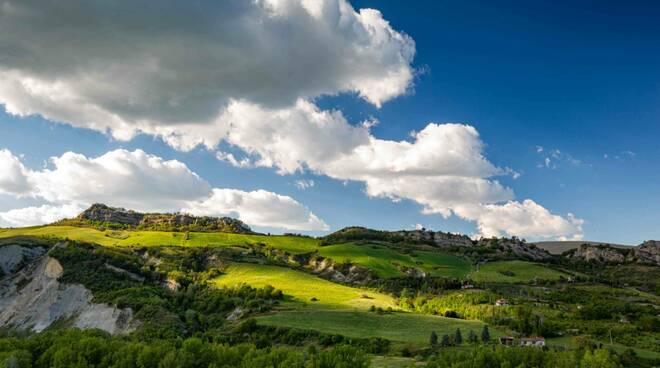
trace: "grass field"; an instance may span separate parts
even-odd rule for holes
[[[310,329],[328,333],[341,334],[346,336],[359,338],[372,337],[379,337],[394,341],[409,342],[420,344],[427,344],[432,331],[436,331],[439,336],[446,334],[453,334],[456,328],[460,328],[465,338],[471,329],[478,335],[485,324],[477,321],[470,321],[427,315],[399,312],[380,314],[376,313],[350,310],[330,310],[301,309],[293,311],[282,312],[257,318],[260,324],[282,326],[304,329]],[[496,337],[499,333],[491,328],[491,336]]]
[[[382,245],[346,243],[335,245],[320,247],[319,252],[322,256],[333,259],[339,262],[352,262],[374,270],[381,277],[397,277],[403,274],[394,263],[407,267],[419,268],[431,275],[436,276],[463,278],[470,272],[471,268],[470,262],[455,256],[441,252],[421,251],[414,251],[415,256],[404,254]]]
[[[398,357],[388,356],[372,356],[371,365],[372,368],[412,368],[416,366],[415,363],[417,362],[411,358]]]
[[[242,263],[231,264],[225,271],[227,273],[211,281],[217,286],[233,286],[245,283],[255,287],[262,287],[269,285],[281,290],[284,294],[292,297],[297,301],[312,305],[316,308],[355,308],[366,310],[372,305],[384,308],[390,307],[395,308],[394,300],[389,296],[379,293],[341,285],[326,280],[303,272],[281,267],[265,265]],[[317,301],[311,302],[312,298],[316,297]]]
[[[567,277],[571,275],[534,263],[522,261],[502,261],[500,262],[494,262],[481,265],[478,271],[474,271],[469,274],[469,278],[478,282],[510,283],[527,282],[533,281],[536,278],[544,280],[557,280],[562,276]]]
[[[216,232],[208,233],[189,232],[187,240],[184,233],[176,232],[142,231],[120,231],[110,230],[102,231],[92,228],[65,226],[39,226],[34,227],[11,229],[0,229],[0,237],[25,236],[50,237],[95,243],[106,246],[213,246],[222,247],[236,245],[261,243],[296,254],[310,252],[318,248],[318,241],[312,238],[272,235],[273,236],[224,233]]]

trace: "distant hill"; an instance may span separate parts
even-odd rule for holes
[[[114,229],[129,229],[163,231],[179,231],[220,232],[246,234],[253,233],[250,227],[241,221],[230,217],[212,217],[204,216],[200,217],[178,213],[143,213],[122,208],[117,208],[97,203],[88,208],[75,218],[62,220],[56,224],[61,225],[86,226]]]
[[[557,255],[561,254],[566,251],[576,249],[581,245],[585,244],[594,245],[607,245],[612,247],[625,249],[635,247],[630,245],[617,244],[602,242],[588,241],[584,241],[545,241],[533,243],[538,247],[547,251],[552,254]]]

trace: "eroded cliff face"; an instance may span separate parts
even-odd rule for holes
[[[58,260],[49,256],[46,249],[42,247],[33,248],[16,245],[5,245],[0,247],[0,266],[5,274],[0,280],[0,327],[6,327],[37,332],[42,331],[58,321],[74,327],[83,328],[98,328],[114,334],[131,332],[137,325],[130,308],[120,309],[104,304],[94,303],[92,293],[82,285],[62,283],[58,281],[64,270]]]
[[[626,261],[626,256],[620,251],[610,246],[589,244],[582,244],[570,257],[574,259],[578,259],[586,261],[591,261],[611,263],[622,263]]]
[[[660,265],[660,241],[652,240],[648,240],[643,243],[635,249],[635,255],[640,261],[653,264]]]
[[[573,259],[577,259],[586,261],[590,261],[619,264],[636,262],[636,263],[660,265],[660,241],[649,240],[636,247],[631,247],[626,249],[616,248],[608,245],[588,244],[583,244],[575,250],[568,252],[568,256]]]

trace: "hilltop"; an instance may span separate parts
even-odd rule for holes
[[[170,231],[185,231],[220,232],[244,234],[253,233],[249,226],[239,220],[228,217],[198,217],[186,214],[174,213],[144,213],[108,206],[104,204],[94,204],[73,219],[61,220],[56,224],[63,225],[91,226],[114,229],[124,229]]]

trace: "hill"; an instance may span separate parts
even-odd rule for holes
[[[337,352],[347,358],[376,353],[374,367],[386,366],[387,362],[410,363],[406,358],[412,356],[432,367],[436,356],[498,354],[509,351],[514,355],[540,354],[545,359],[563,354],[564,359],[582,359],[586,351],[607,351],[610,360],[625,362],[625,366],[653,366],[660,362],[660,286],[659,242],[649,241],[633,249],[583,243],[559,255],[548,253],[539,246],[514,238],[492,238],[475,241],[459,235],[424,230],[404,231],[382,231],[354,227],[320,238],[291,235],[266,235],[230,228],[228,232],[207,224],[222,220],[188,220],[176,214],[148,214],[96,205],[76,218],[54,225],[0,230],[0,333],[14,336],[33,335],[54,346],[70,339],[89,339],[117,345],[129,340],[141,344],[139,350],[158,340],[178,351],[187,343],[203,349],[231,351],[250,345],[253,355],[266,356],[277,349],[307,356]],[[501,335],[512,336],[517,343],[522,337],[543,336],[551,350],[534,352],[524,348],[495,349]],[[0,363],[22,357],[15,346],[25,340],[4,340],[0,336]],[[101,329],[87,332],[77,332],[71,328]],[[613,350],[597,349],[603,343]],[[41,349],[29,352],[43,357]]]
[[[545,250],[554,255],[559,255],[569,250],[579,248],[579,246],[583,244],[594,245],[607,245],[612,247],[624,249],[634,247],[629,245],[617,244],[603,242],[587,241],[544,241],[532,243],[540,248]]]
[[[252,233],[250,227],[239,220],[228,217],[198,217],[186,214],[174,213],[143,213],[125,209],[112,207],[102,204],[94,204],[73,219],[58,221],[59,225],[92,226],[100,228],[169,231],[197,231],[237,233],[245,234]]]

